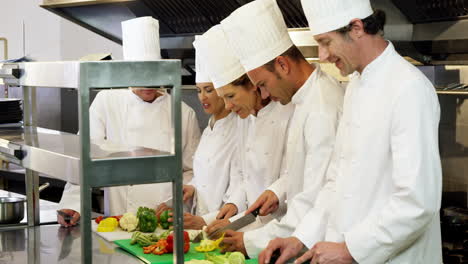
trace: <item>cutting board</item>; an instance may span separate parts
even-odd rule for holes
[[[114,243],[143,261],[150,264],[172,264],[174,259],[173,254],[165,254],[161,255],[149,254],[144,254],[142,248],[138,244],[132,245],[130,243],[131,239],[126,239],[122,240],[118,240],[114,241]],[[184,261],[188,261],[194,259],[205,259],[205,252],[197,252],[194,248],[200,244],[198,243],[191,243],[190,249],[184,256]],[[256,264],[258,261],[255,259],[249,259],[251,260],[246,260],[246,264]],[[219,249],[208,253],[217,255],[221,254]]]

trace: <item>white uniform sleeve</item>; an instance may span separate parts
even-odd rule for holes
[[[256,257],[262,249],[266,247],[268,242],[275,237],[284,237],[291,236],[301,220],[313,208],[317,195],[324,185],[325,181],[325,175],[332,156],[339,116],[338,115],[314,114],[310,114],[306,121],[304,134],[306,138],[306,155],[304,171],[304,191],[296,195],[288,204],[286,215],[282,218],[280,222],[273,220],[262,228],[244,233],[244,242],[247,252],[250,257]],[[306,245],[310,245],[316,242],[323,240],[326,226],[326,219],[323,210],[319,209],[309,213],[314,215],[314,228],[308,228],[297,230],[302,233],[301,237],[308,237],[307,241],[301,241]]]
[[[403,250],[415,242],[438,214],[441,203],[442,184],[441,167],[438,145],[438,127],[440,115],[440,111],[437,97],[433,89],[419,83],[411,83],[400,96],[394,108],[392,124],[391,139],[392,162],[393,166],[392,176],[394,191],[386,205],[382,206],[380,212],[368,216],[350,230],[344,234],[345,241],[352,256],[358,263],[382,263]]]
[[[105,99],[106,99],[106,95],[105,90],[97,94],[93,102],[90,107],[89,111],[90,125],[90,139],[95,140],[101,141],[106,139],[106,113],[108,110]]]
[[[240,163],[241,161],[241,157],[239,157],[243,154],[236,150],[232,158],[229,179],[229,185],[223,200],[225,204],[229,203],[233,203],[237,206],[238,212],[244,211],[247,209],[246,206],[247,201],[245,189],[243,186],[243,181],[242,179],[243,175],[242,168]]]
[[[195,113],[192,109],[185,105],[182,105],[182,111],[183,119],[182,128],[182,142],[183,176],[183,181],[185,184],[191,181],[193,176],[193,157],[198,146],[200,139],[200,131]]]
[[[287,183],[287,179],[286,162],[286,155],[283,155],[281,168],[281,172],[279,178],[268,187],[268,191],[269,190],[275,193],[275,194],[279,200],[279,207],[285,207],[288,182]],[[287,142],[286,139],[285,142]]]
[[[72,184],[70,183],[66,183],[62,196],[62,197],[59,203],[58,208],[63,209],[71,209],[77,212],[80,212],[81,207],[80,191],[81,189],[79,185]]]

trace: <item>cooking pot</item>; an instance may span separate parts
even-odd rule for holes
[[[20,197],[0,197],[0,224],[15,224],[20,222],[24,217],[24,206],[26,202],[26,198]],[[49,186],[49,183],[45,183],[39,187],[38,191],[40,192]]]

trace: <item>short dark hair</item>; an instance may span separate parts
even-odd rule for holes
[[[305,60],[304,56],[303,55],[298,48],[294,45],[293,45],[280,55],[278,56],[282,56],[291,58],[292,60],[297,62],[301,60]],[[264,65],[267,70],[271,72],[275,72],[274,64],[276,59],[276,56],[274,59],[268,62]]]
[[[384,11],[380,10],[375,10],[373,14],[363,19],[362,20],[364,27],[364,31],[368,34],[372,35],[381,34],[383,35],[384,27],[384,26],[386,22],[386,15]],[[352,24],[351,23],[346,26],[343,27],[336,30],[336,32],[343,34],[343,35],[349,32],[352,28]]]

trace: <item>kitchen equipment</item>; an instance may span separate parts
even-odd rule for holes
[[[260,208],[256,208],[253,212],[242,217],[234,221],[230,224],[224,227],[219,229],[213,233],[209,235],[209,238],[212,239],[220,237],[224,231],[229,230],[233,230],[235,231],[245,226],[254,222],[255,222],[257,216],[258,216]]]
[[[20,197],[0,197],[0,224],[15,224],[20,222],[24,217],[24,205],[26,201],[26,198]],[[51,184],[45,183],[38,188],[39,193],[40,192]]]
[[[123,249],[132,254],[141,260],[146,263],[168,264],[172,264],[174,260],[173,254],[165,254],[161,255],[149,254],[144,254],[142,247],[137,244],[131,245],[130,243],[131,239],[127,239],[123,240],[118,240],[113,242]],[[192,260],[193,259],[197,259],[201,260],[205,259],[205,252],[197,252],[194,248],[200,244],[198,243],[191,243],[190,248],[188,252],[184,254],[184,261]],[[246,260],[246,264],[254,264],[258,263],[258,259],[249,259],[251,260]],[[216,255],[221,255],[220,250],[218,249],[208,253]]]

